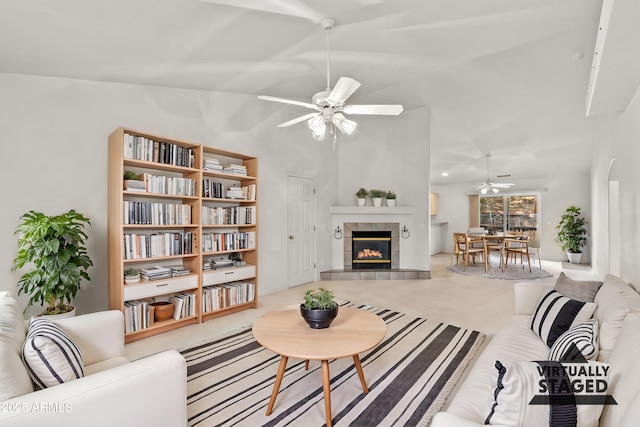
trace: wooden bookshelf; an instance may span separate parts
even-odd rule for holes
[[[257,158],[186,141],[121,127],[115,130],[108,138],[108,225],[109,269],[109,308],[125,312],[125,343],[239,311],[257,307],[258,281]],[[164,300],[181,293],[195,294],[195,310],[179,318],[158,322],[152,321],[153,311],[143,303]],[[191,270],[189,275],[125,284],[123,271],[130,267],[139,269],[155,267],[181,267]],[[240,253],[246,266],[205,270],[203,266],[213,260],[223,260],[236,251]],[[144,191],[123,190],[123,172],[130,170],[146,178]],[[208,211],[207,218],[210,222],[212,211],[216,222],[220,212],[233,216],[232,223],[203,223],[203,210]],[[171,209],[189,210],[190,223],[172,223],[177,215]],[[224,193],[211,197],[204,197],[205,179],[208,187],[212,182]],[[205,159],[217,161],[228,170],[208,170],[205,166]],[[211,301],[211,293],[223,294],[214,305]],[[218,246],[203,247],[204,241],[216,241]],[[239,198],[237,192],[241,190],[249,195],[250,199]],[[138,315],[134,315],[129,306],[140,303],[136,308]],[[176,194],[157,192],[159,188]],[[208,287],[221,288],[212,293]],[[233,198],[225,197],[226,193],[233,194]],[[125,205],[131,210],[125,214]]]

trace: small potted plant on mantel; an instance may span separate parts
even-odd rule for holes
[[[387,206],[392,207],[394,207],[396,204],[396,194],[392,191],[387,191],[385,197]]]
[[[569,206],[561,217],[560,223],[555,227],[558,231],[555,241],[561,245],[561,249],[566,252],[570,263],[580,264],[582,255],[582,247],[588,243],[586,226],[587,222],[585,218],[581,216],[580,207]]]
[[[376,189],[370,189],[369,194],[372,198],[374,206],[377,207],[381,207],[382,205],[382,201],[386,193],[385,191]]]
[[[312,290],[307,290],[304,296],[305,302],[300,305],[301,314],[304,319],[312,329],[319,329],[328,328],[330,324],[337,315],[339,306],[334,300],[333,291],[323,288]]]
[[[369,193],[366,189],[361,187],[355,194],[358,200],[358,206],[362,207],[366,205],[366,197],[367,197]]]
[[[36,304],[47,305],[43,314],[66,317],[75,315],[75,308],[71,304],[80,286],[81,279],[90,280],[87,270],[93,264],[86,250],[85,243],[87,236],[84,231],[85,225],[90,225],[90,220],[74,210],[55,216],[47,216],[40,212],[29,211],[20,218],[20,223],[15,233],[18,237],[18,255],[13,261],[12,271],[31,265],[35,268],[23,274],[18,281],[18,294],[24,293],[30,295],[27,307]]]

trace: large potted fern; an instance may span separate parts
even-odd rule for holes
[[[90,280],[87,270],[93,264],[87,253],[85,242],[87,236],[84,231],[85,225],[90,225],[90,220],[73,209],[63,214],[55,216],[49,216],[33,211],[26,212],[20,219],[20,223],[15,233],[18,237],[18,255],[13,261],[12,271],[33,265],[33,270],[24,273],[18,281],[18,294],[24,293],[30,296],[28,306],[38,304],[46,306],[43,314],[54,315],[73,313],[75,309],[71,304],[79,289],[81,279]]]
[[[587,221],[581,214],[579,207],[569,206],[561,217],[560,223],[556,226],[557,231],[556,242],[560,244],[562,250],[566,252],[570,263],[580,264],[582,255],[582,249],[587,243],[587,231],[586,227]]]

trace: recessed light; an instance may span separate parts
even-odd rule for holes
[[[584,56],[584,52],[582,51],[577,51],[572,54],[572,58],[574,61],[578,61],[582,59]]]
[[[445,177],[449,175],[448,172],[443,172],[441,175]]]

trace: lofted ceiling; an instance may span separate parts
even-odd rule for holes
[[[409,109],[428,106],[431,112],[432,183],[476,183],[486,179],[486,153],[491,153],[491,175],[512,174],[508,181],[534,179],[552,174],[588,172],[596,134],[595,121],[584,112],[603,0],[148,0],[3,0],[0,4],[0,72],[252,94],[263,94],[309,101],[312,94],[326,88],[326,34],[318,22],[330,16],[338,22],[331,34],[331,83],[341,76],[355,77],[363,85],[350,99],[351,103],[398,103]],[[270,108],[290,108],[292,118],[301,114],[296,107],[273,104]],[[597,109],[599,113],[608,112],[609,106],[602,102]],[[581,59],[574,58],[576,51],[584,52]],[[637,0],[617,0],[628,5]]]

